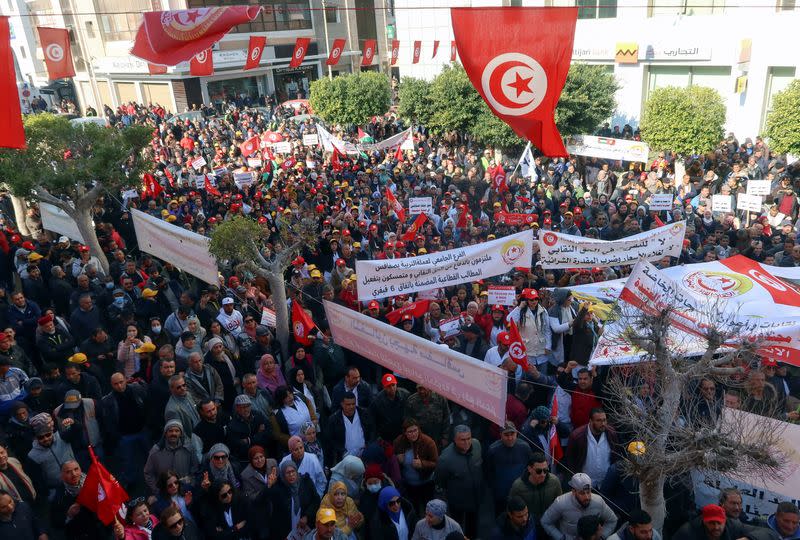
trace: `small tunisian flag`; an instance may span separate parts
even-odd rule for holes
[[[239,145],[243,157],[249,157],[258,150],[259,146],[259,140],[258,136],[254,136]]]
[[[250,36],[246,63],[243,70],[248,70],[257,68],[259,66],[266,42],[266,36]]]
[[[335,39],[331,47],[328,58],[325,65],[332,66],[337,65],[339,61],[345,45],[346,41],[343,37],[338,39]]]
[[[428,218],[425,213],[421,213],[416,217],[414,221],[405,234],[401,237],[403,241],[409,242],[414,240],[417,233],[422,226]]]
[[[394,211],[400,221],[403,222],[405,221],[405,211],[403,206],[396,198],[394,194],[387,186],[386,191],[386,197],[389,203],[390,209]]]
[[[82,487],[75,501],[96,514],[99,520],[106,525],[110,525],[114,521],[118,511],[129,498],[128,494],[111,473],[98,461],[94,451],[90,445],[89,450],[92,461]]]
[[[578,10],[574,8],[551,8],[503,7],[499,8],[451,8],[451,16],[454,35],[463,65],[473,85],[495,115],[509,125],[519,136],[531,141],[547,157],[564,157],[568,155],[555,123],[554,113],[569,70]],[[531,33],[530,28],[547,27],[547,32]],[[503,29],[497,32],[484,32],[486,28]]]
[[[375,54],[376,44],[376,40],[372,39],[368,39],[364,41],[362,53],[362,59],[361,66],[368,66],[372,64],[373,58]]]
[[[250,21],[257,16],[261,8],[257,6],[233,6],[229,7],[214,7],[183,10],[144,12],[142,22],[138,30],[131,54],[152,63],[166,65],[175,65],[180,62],[189,60],[218,41],[235,26]]]
[[[399,55],[399,40],[394,39],[396,40],[392,40],[391,47],[391,65],[395,65],[398,59]]]
[[[551,465],[553,461],[559,462],[563,456],[563,450],[561,446],[560,439],[557,433],[555,424],[551,424],[549,435],[549,451],[551,459]],[[553,398],[553,402],[551,410],[551,417],[558,417],[558,404],[557,395],[554,394]]]
[[[8,17],[0,17],[0,95],[5,96],[0,107],[0,125],[4,127],[0,131],[0,148],[14,148],[21,149],[26,147],[25,135],[22,120],[20,101],[16,98],[18,91],[15,74],[14,61],[10,43],[10,29]]]
[[[208,175],[205,175],[204,184],[206,191],[210,194],[218,197],[222,195],[220,192],[217,188],[212,185]]]
[[[294,333],[295,340],[299,343],[305,346],[310,346],[314,342],[309,337],[310,332],[315,326],[315,325],[309,314],[305,312],[299,302],[295,301],[292,304],[292,326]]]
[[[209,76],[213,74],[213,56],[211,48],[201,52],[191,59],[190,64],[190,74],[193,76]]]
[[[403,162],[403,156],[402,145],[399,145],[396,150],[394,155],[395,159],[399,162]]]
[[[439,44],[440,43],[439,40],[435,40],[433,43],[433,51],[432,58],[435,58],[438,52]]]
[[[299,67],[302,63],[304,58],[306,55],[310,42],[310,38],[297,38],[296,41],[295,46],[289,66],[293,68]]]
[[[455,41],[451,41],[450,58],[450,62],[455,62],[457,53],[456,43]]]
[[[145,173],[143,176],[145,191],[144,195],[152,197],[157,198],[162,191],[164,191],[160,183],[156,181],[155,177],[149,173]]]
[[[509,347],[509,356],[513,362],[521,366],[526,372],[528,368],[528,361],[526,348],[520,334],[517,325],[512,318],[509,328],[509,334],[511,338],[511,343]]]
[[[38,31],[41,45],[44,54],[44,58],[50,80],[73,77],[75,76],[69,40],[69,34],[66,29],[38,27]]]
[[[386,318],[390,324],[394,325],[406,314],[410,314],[414,317],[421,317],[428,311],[430,300],[420,300],[406,305],[398,309],[396,309],[386,314]]]
[[[421,52],[421,41],[414,41],[413,54],[413,58],[412,63],[416,65],[419,61]]]

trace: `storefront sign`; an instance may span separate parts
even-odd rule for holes
[[[683,61],[688,60],[711,60],[713,50],[709,47],[705,47],[694,45],[649,45],[639,50],[639,60],[679,60]]]

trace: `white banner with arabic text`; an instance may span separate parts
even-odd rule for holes
[[[570,154],[622,161],[647,162],[650,150],[646,143],[638,141],[585,135],[579,135],[567,140],[567,150]]]

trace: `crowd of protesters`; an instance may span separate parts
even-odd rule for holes
[[[114,129],[137,123],[153,126],[154,185],[132,198],[109,192],[93,208],[98,237],[110,264],[106,271],[88,247],[44,230],[35,205],[24,220],[30,236],[21,235],[8,215],[0,239],[0,410],[3,419],[0,458],[0,539],[315,539],[661,539],[639,502],[637,482],[621,472],[633,436],[606,413],[605,369],[589,368],[588,361],[603,325],[591,305],[576,302],[565,286],[605,281],[626,275],[630,267],[545,271],[532,260],[531,270],[446,288],[423,317],[403,316],[397,327],[510,371],[507,422],[497,427],[418,383],[400,377],[332,340],[321,300],[332,300],[387,323],[386,314],[415,299],[407,296],[358,302],[355,260],[406,257],[478,243],[520,231],[493,218],[497,211],[534,214],[532,227],[610,241],[680,219],[688,222],[683,252],[660,266],[717,260],[740,253],[764,264],[800,266],[800,245],[796,245],[800,173],[772,155],[763,140],[726,138],[714,152],[686,160],[686,175],[675,178],[675,156],[662,153],[650,163],[622,163],[590,158],[553,160],[537,157],[529,178],[521,176],[512,161],[457,134],[438,138],[416,128],[414,151],[337,156],[302,144],[303,135],[316,133],[315,118],[302,108],[202,108],[200,116],[173,122],[162,107],[131,104],[104,111]],[[138,249],[130,207],[204,235],[234,216],[246,215],[261,225],[264,253],[282,249],[281,230],[304,217],[316,220],[319,243],[305,247],[286,271],[287,298],[309,312],[317,328],[306,346],[293,338],[286,356],[272,327],[262,324],[263,308],[275,308],[267,283],[246,271],[223,267],[218,283],[205,283]],[[772,516],[748,517],[737,489],[721,490],[718,502],[696,511],[688,473],[668,483],[665,536],[682,539],[800,539],[800,509],[791,501],[781,502]],[[742,389],[727,389],[707,378],[696,386],[711,415],[726,406],[797,422],[800,381],[796,368],[767,360],[750,372]],[[132,497],[117,520],[108,527],[76,500],[91,461],[90,447]],[[773,181],[761,215],[712,212],[711,195],[740,193],[751,178]],[[292,155],[263,152],[253,185],[237,188],[231,173],[248,169],[239,144],[272,132],[293,145]],[[409,196],[432,196],[435,210],[411,240],[402,239],[414,215],[402,222],[386,203],[386,188],[403,204]],[[524,374],[508,357],[508,320],[517,322],[531,362]],[[519,296],[515,308],[487,304],[488,282],[514,285]],[[379,141],[408,127],[390,114],[362,128]],[[674,193],[675,210],[657,214],[647,211],[651,194]],[[460,333],[445,337],[438,324],[456,315],[462,318]],[[212,175],[217,195],[195,185],[196,174]],[[555,424],[564,455],[556,457],[550,435]],[[510,179],[500,190],[491,181],[501,167]],[[201,155],[208,164],[197,172],[189,165]],[[336,135],[357,142],[354,128]]]

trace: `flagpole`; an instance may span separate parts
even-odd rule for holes
[[[323,14],[323,23],[326,51],[329,56],[330,54],[330,46],[328,34],[327,19],[327,10],[328,4],[326,0],[322,0]],[[329,79],[332,79],[332,67],[329,65],[327,65],[328,75]]]
[[[529,140],[524,150],[522,155],[518,161],[516,166],[511,175],[512,176],[514,175],[519,167],[522,158],[528,150],[529,149],[531,144]]]

